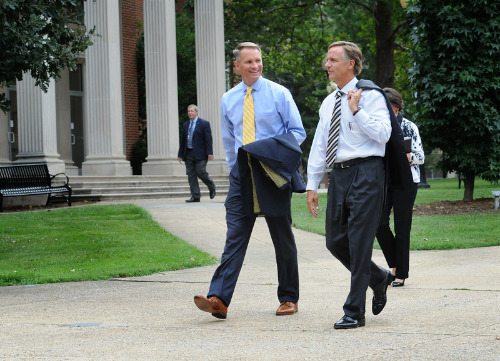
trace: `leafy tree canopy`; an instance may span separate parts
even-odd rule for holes
[[[487,0],[449,1],[444,4],[439,0],[415,1],[408,11],[413,20],[412,36],[413,46],[412,56],[415,64],[410,73],[411,80],[414,86],[418,90],[420,110],[419,115],[420,129],[423,139],[434,148],[440,148],[443,152],[441,166],[444,171],[455,171],[465,175],[465,185],[464,200],[473,200],[474,175],[493,182],[498,182],[500,178],[500,63],[498,59],[500,52],[500,2]]]
[[[30,72],[36,82],[45,92],[51,79],[60,77],[60,69],[75,69],[78,55],[86,49],[92,43],[91,39],[94,29],[87,33],[84,23],[83,0],[1,0],[0,5],[0,59],[0,86],[3,87],[23,78],[23,73]],[[9,103],[3,92],[0,96],[0,109],[7,112]]]
[[[359,77],[375,80],[377,76],[378,62],[375,57],[382,47],[377,42],[390,46],[384,50],[394,54],[395,43],[406,26],[406,17],[398,0],[358,0],[354,1],[340,0],[334,3],[322,0],[234,0],[225,2],[225,29],[226,51],[231,85],[239,81],[232,72],[232,51],[237,44],[243,41],[252,41],[258,43],[263,50],[264,72],[266,77],[279,83],[290,89],[298,106],[308,136],[302,146],[306,160],[318,121],[318,110],[321,103],[331,89],[324,67],[324,60],[328,45],[336,40],[347,40],[355,42],[362,48],[364,56],[364,69]],[[396,74],[397,87],[406,94],[410,94],[405,71]],[[393,85],[394,79],[394,60],[387,60],[388,66],[384,69],[381,78],[393,79],[389,84],[379,84],[383,86]],[[396,61],[409,60],[403,57],[409,52],[406,46],[399,46]],[[376,16],[389,19],[381,36]]]

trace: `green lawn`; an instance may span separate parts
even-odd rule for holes
[[[0,214],[0,286],[73,281],[100,280],[118,277],[149,275],[157,272],[202,266],[215,263],[216,259],[162,229],[145,210],[132,205],[119,205],[99,206],[90,206],[4,214]]]
[[[493,213],[462,215],[413,216],[411,239],[411,250],[426,250],[453,249],[500,245],[500,212]],[[319,200],[320,211],[317,219],[313,218],[306,207],[306,194],[294,194],[292,202],[292,215],[295,226],[300,229],[324,235],[325,227],[326,193],[319,193]],[[463,183],[461,189],[458,189],[458,178],[450,179],[431,180],[427,182],[431,187],[418,190],[416,204],[422,204],[445,200],[463,200]],[[500,190],[500,186],[492,184],[477,178],[475,182],[474,198],[493,198],[491,190]],[[374,247],[379,248],[376,241]]]
[[[423,204],[445,200],[462,200],[464,193],[464,183],[461,184],[461,189],[458,189],[458,178],[450,178],[444,179],[428,180],[427,183],[432,187],[419,189],[417,193],[416,204]],[[474,194],[474,198],[493,198],[491,191],[500,190],[500,185],[495,185],[476,177],[475,181]]]
[[[0,214],[0,286],[90,280],[102,280],[111,278],[147,275],[159,272],[207,265],[217,263],[216,259],[162,229],[144,209],[131,205],[90,205],[82,207],[49,209],[36,211]],[[414,216],[411,243],[413,249],[444,249],[465,248],[496,245],[500,245],[499,212],[454,216]],[[326,193],[320,195],[320,216],[315,220],[307,210],[305,194],[294,194],[292,201],[292,215],[295,227],[324,235],[324,218],[326,206]],[[427,203],[440,200],[458,200],[463,198],[463,189],[459,190],[457,179],[430,180],[431,189],[419,189],[416,203]],[[491,192],[500,188],[476,179],[475,197],[492,197]]]

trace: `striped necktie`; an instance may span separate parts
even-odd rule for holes
[[[332,117],[329,131],[326,158],[327,167],[331,168],[335,162],[338,143],[339,137],[340,124],[341,114],[341,102],[340,98],[344,94],[339,90],[336,95],[336,102],[334,108]]]
[[[253,89],[251,87],[247,87],[246,94],[244,99],[243,120],[243,145],[250,143],[255,141],[255,128],[254,109],[254,105],[253,98],[251,93]]]

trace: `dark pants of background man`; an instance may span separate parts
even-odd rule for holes
[[[249,241],[256,219],[256,215],[250,216],[245,214],[241,198],[239,173],[237,164],[232,169],[230,175],[230,186],[225,203],[226,211],[227,235],[226,242],[220,265],[214,273],[210,286],[208,297],[216,296],[220,298],[225,305],[229,306],[244,259]],[[291,226],[291,213],[280,217],[265,217],[275,249],[278,274],[278,298],[280,302],[297,302],[299,298],[299,281],[296,244]]]
[[[359,319],[365,316],[366,291],[369,285],[372,289],[383,282],[387,275],[387,271],[379,267],[371,260],[374,241],[380,218],[382,207],[385,174],[382,158],[376,157],[359,164],[345,168],[333,169],[330,176],[328,194],[326,217],[326,244],[331,253],[351,272],[350,292],[344,305],[344,314],[352,318]]]
[[[186,173],[188,176],[188,180],[190,187],[190,191],[193,198],[198,199],[201,197],[198,179],[199,177],[203,182],[208,187],[209,191],[215,190],[215,185],[206,170],[207,160],[196,160],[194,153],[192,149],[187,149],[185,159]]]
[[[388,189],[386,206],[382,213],[379,229],[376,236],[388,264],[390,268],[396,268],[396,278],[400,279],[404,279],[408,278],[409,264],[410,240],[410,236],[412,220],[412,211],[417,192],[418,184],[414,183],[414,188],[410,191],[399,189]],[[394,234],[390,229],[390,219],[391,209],[393,209],[394,215]]]

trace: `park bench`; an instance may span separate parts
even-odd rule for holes
[[[64,197],[68,205],[71,206],[71,198],[72,190],[70,185],[68,176],[64,173],[59,173],[55,175],[51,175],[46,164],[42,162],[37,164],[23,164],[7,166],[0,166],[0,212],[3,211],[3,197],[26,196],[48,194],[46,206],[49,204],[50,200],[58,195]],[[64,175],[66,179],[64,185],[62,180]],[[52,184],[54,180],[55,185]]]

